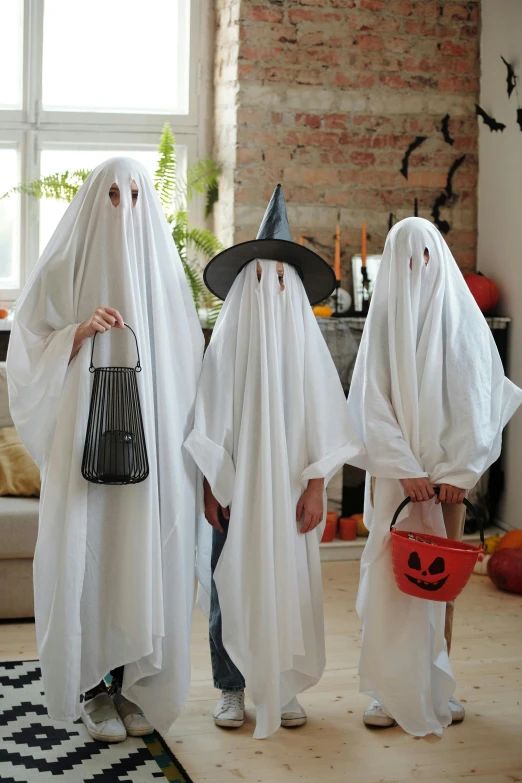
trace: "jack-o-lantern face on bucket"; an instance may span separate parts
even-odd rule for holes
[[[409,568],[420,575],[416,576],[405,573],[406,578],[419,588],[426,591],[431,592],[437,591],[442,588],[450,575],[438,576],[444,573],[446,567],[444,558],[437,556],[431,563],[425,571],[422,565],[420,557],[416,551],[412,551],[409,556],[408,563]],[[439,577],[433,581],[428,577]]]

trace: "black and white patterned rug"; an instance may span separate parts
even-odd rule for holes
[[[163,780],[173,783],[190,783],[190,779],[158,733],[142,738],[129,738],[123,743],[111,744],[94,741],[89,736],[82,722],[68,724],[50,720],[45,707],[38,661],[0,663],[0,783],[83,783],[156,783]]]

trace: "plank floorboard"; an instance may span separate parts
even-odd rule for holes
[[[192,687],[187,706],[167,740],[195,783],[406,783],[522,783],[522,597],[499,592],[486,577],[473,576],[457,604],[452,662],[458,682],[458,696],[465,704],[468,713],[464,723],[449,728],[442,738],[413,739],[398,728],[371,731],[363,726],[360,718],[369,700],[358,692],[357,670],[361,627],[354,609],[359,563],[353,561],[323,563],[327,656],[327,669],[320,683],[300,698],[310,718],[303,729],[281,731],[266,741],[253,740],[254,711],[247,699],[247,719],[242,730],[230,731],[214,728],[211,716],[218,695],[212,685],[205,618],[196,609],[192,641]],[[37,657],[33,625],[29,623],[1,623],[0,628],[0,661]]]

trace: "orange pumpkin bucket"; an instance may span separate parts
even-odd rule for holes
[[[468,582],[484,543],[484,532],[479,519],[481,546],[476,546],[446,538],[420,533],[397,530],[394,526],[402,510],[412,501],[407,497],[400,505],[395,513],[390,526],[392,537],[392,560],[395,579],[398,587],[403,593],[419,598],[443,602],[454,601]],[[466,498],[463,503],[478,518],[473,506]]]

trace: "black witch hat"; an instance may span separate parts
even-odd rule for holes
[[[311,250],[292,241],[282,188],[278,183],[268,205],[256,239],[237,244],[215,256],[206,267],[204,273],[204,281],[212,293],[220,299],[225,299],[237,275],[251,260],[260,259],[285,262],[295,267],[302,281],[311,305],[316,304],[328,298],[337,286],[333,269],[319,256]]]

